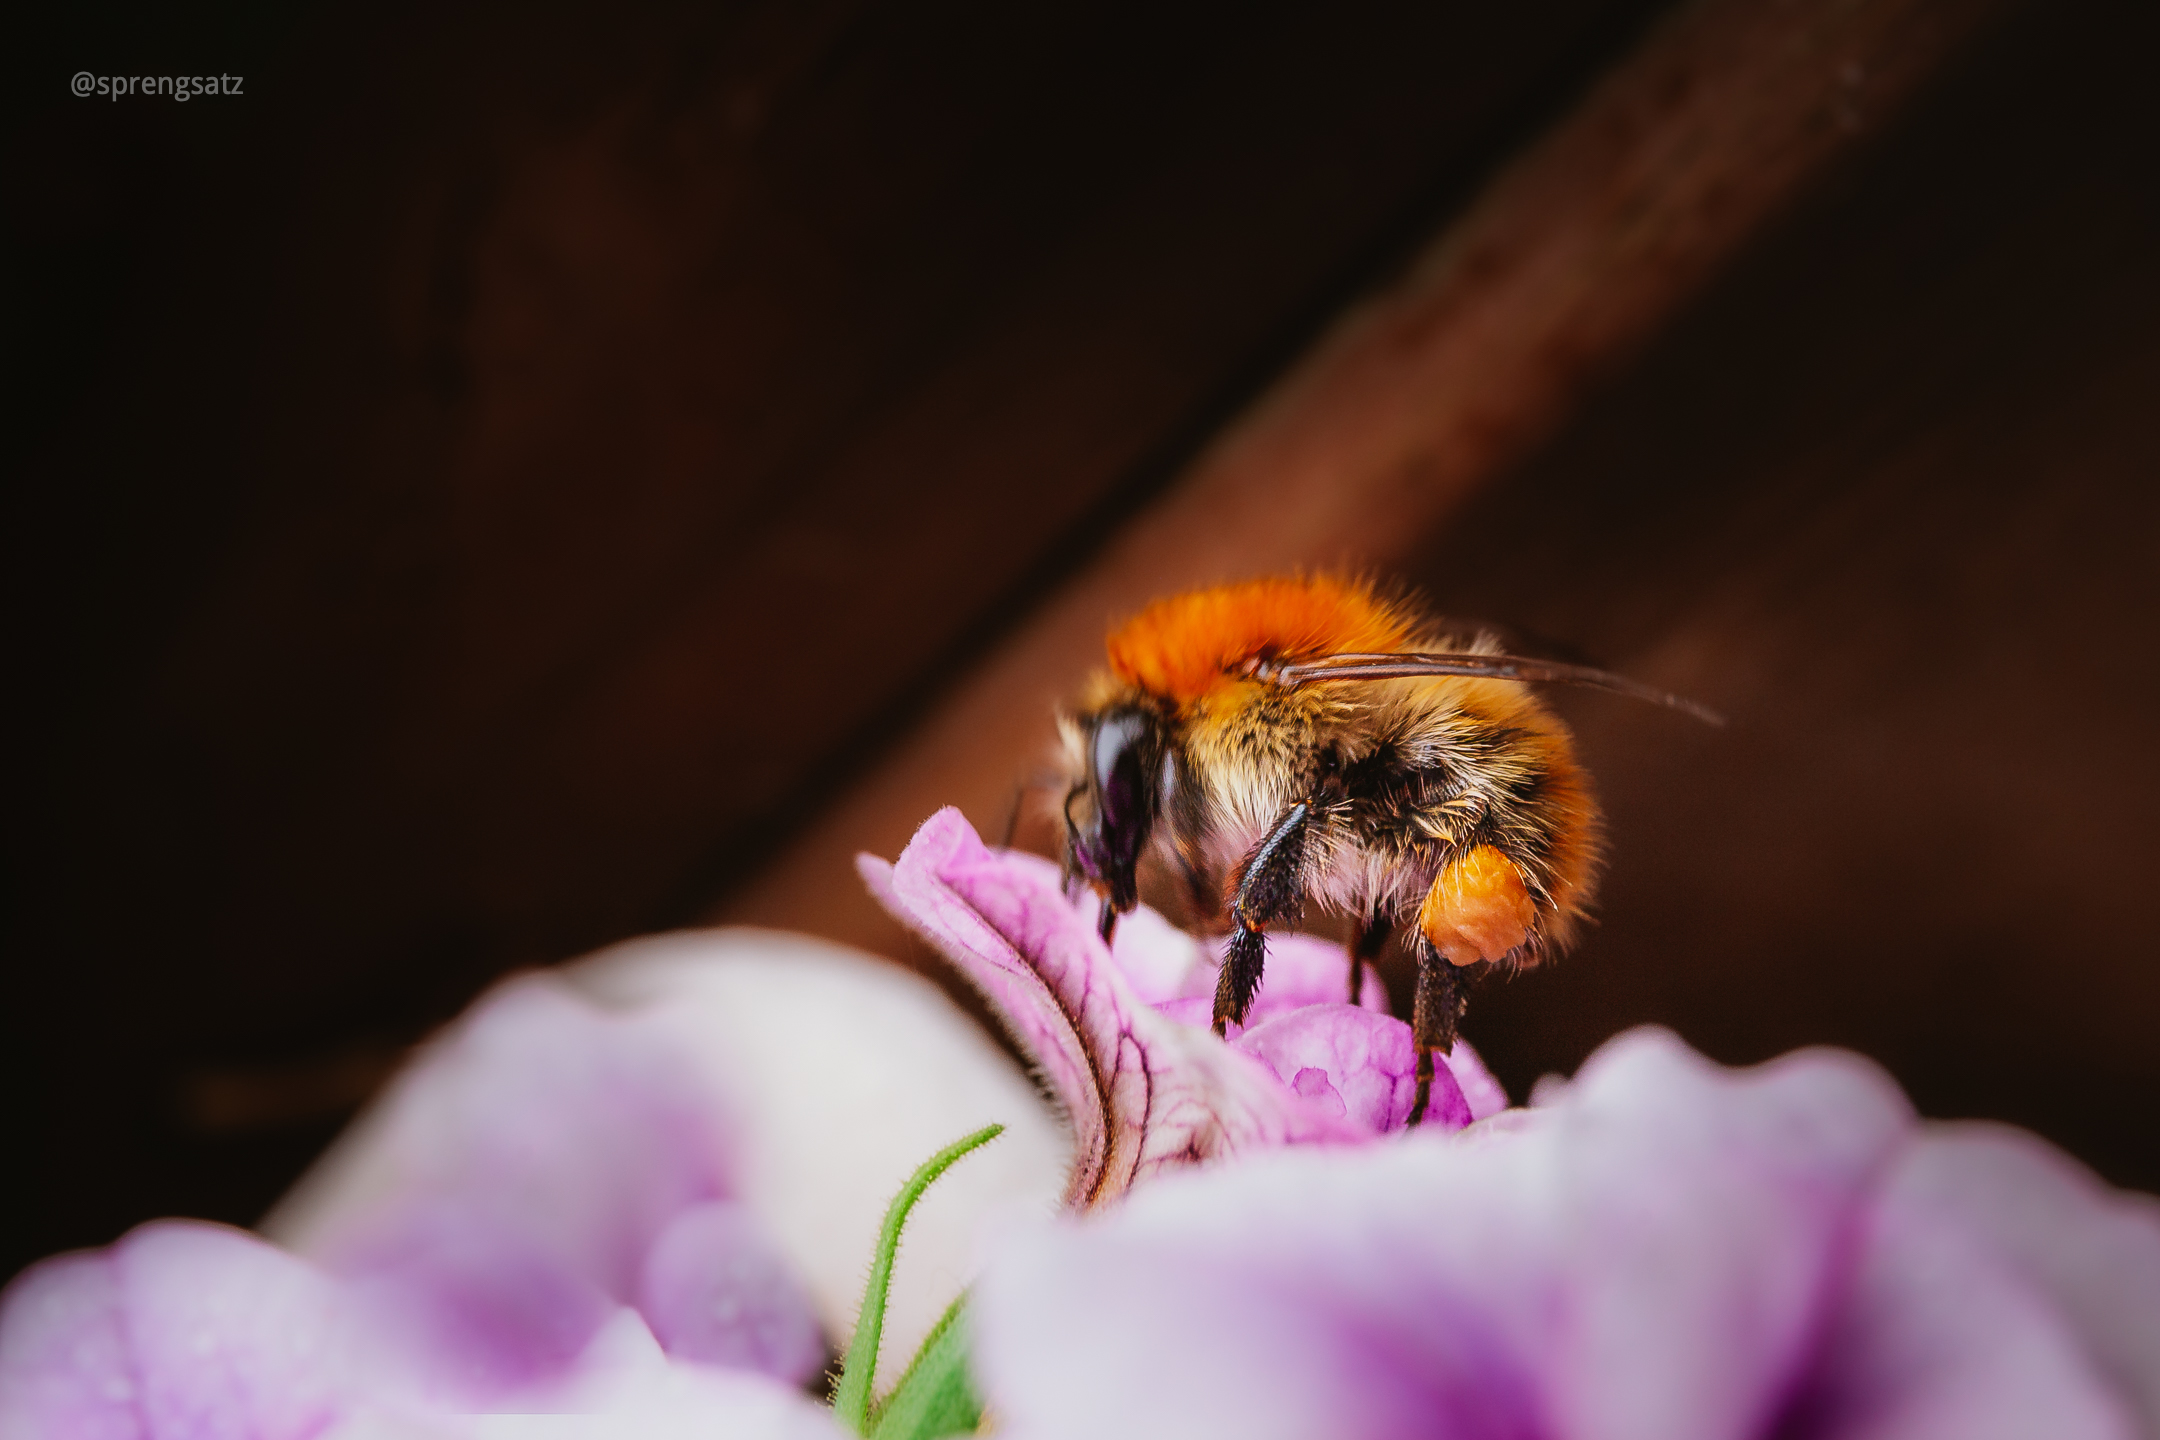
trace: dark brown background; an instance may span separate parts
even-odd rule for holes
[[[1652,6],[1551,0],[1537,5],[991,7],[987,3],[476,8],[449,22],[420,7],[81,13],[25,49],[39,66],[11,87],[5,175],[13,315],[7,577],[15,688],[5,992],[9,1266],[162,1212],[252,1219],[404,1046],[498,973],[697,915],[1163,483],[1204,436],[1628,47]],[[2141,923],[2160,793],[2153,641],[2160,604],[2160,105],[2138,67],[2160,34],[2129,1],[2026,7],[1758,245],[1544,452],[1433,539],[1412,576],[1447,610],[1510,621],[1615,663],[1684,674],[1735,723],[1718,735],[1604,700],[1564,696],[1612,807],[1616,848],[1601,929],[1566,967],[1482,996],[1470,1029],[1517,1088],[1632,1020],[1659,1019],[1732,1061],[1825,1039],[1882,1057],[1932,1114],[1997,1113],[2041,1128],[2121,1181],[2159,1187],[2156,945]],[[239,99],[75,101],[65,77],[78,70],[248,74]]]
[[[2160,840],[2160,103],[2138,73],[2160,26],[2103,6],[2027,14],[1939,84],[1888,138],[1738,265],[1540,457],[1497,485],[1433,544],[1415,577],[1445,609],[1488,611],[1683,686],[1732,717],[1722,734],[1601,696],[1563,695],[1612,812],[1614,856],[1599,930],[1574,961],[1482,997],[1470,1029],[1511,1081],[1569,1067],[1620,1023],[1660,1020],[1719,1058],[1742,1062],[1821,1040],[1857,1047],[1887,1063],[1927,1113],[2000,1116],[2040,1129],[2120,1181],[2160,1190],[2160,949],[2149,922]]]

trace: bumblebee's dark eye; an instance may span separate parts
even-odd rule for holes
[[[1154,748],[1147,743],[1153,729],[1141,715],[1126,713],[1109,715],[1097,728],[1090,743],[1092,776],[1105,828],[1111,828],[1130,823],[1147,804],[1148,776],[1153,757],[1142,752]]]
[[[1091,821],[1070,836],[1079,869],[1105,886],[1117,911],[1128,911],[1137,903],[1137,863],[1149,839],[1158,812],[1162,746],[1155,717],[1139,711],[1113,711],[1101,717],[1090,734],[1088,748],[1088,787],[1093,801]]]

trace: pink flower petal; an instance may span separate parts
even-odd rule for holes
[[[1320,1075],[1352,1121],[1376,1134],[1405,1127],[1415,1098],[1417,1053],[1409,1025],[1392,1017],[1338,1003],[1311,1006],[1275,1016],[1245,1030],[1233,1043],[1236,1049],[1262,1060],[1281,1078],[1298,1089],[1297,1078],[1309,1070]],[[1470,1123],[1473,1117],[1449,1067],[1437,1066],[1425,1123],[1455,1131]]]
[[[1142,905],[1120,920],[1112,947],[1112,959],[1140,1001],[1185,1024],[1212,1029],[1214,992],[1221,958],[1214,949],[1175,927],[1153,908]],[[1311,1007],[1345,1004],[1348,953],[1343,946],[1310,934],[1270,934],[1266,974],[1244,1026],[1231,1025],[1228,1036],[1235,1041],[1250,1027]],[[1446,1061],[1475,1121],[1508,1109],[1508,1096],[1469,1043],[1460,1041]],[[1018,874],[1031,876],[1045,886],[1060,884],[1059,867],[1044,858],[1011,851],[1001,857]],[[1369,963],[1364,968],[1358,1007],[1381,1016],[1390,1013],[1387,993],[1379,972]],[[1082,923],[1095,923],[1098,902],[1090,892],[1068,898]]]
[[[1139,1001],[1093,930],[1050,879],[985,847],[958,811],[947,809],[927,820],[894,866],[865,855],[857,864],[879,900],[956,964],[996,1007],[1070,1118],[1078,1154],[1066,1202],[1075,1209],[1101,1205],[1155,1172],[1241,1151],[1284,1144],[1348,1142],[1365,1137],[1359,1128],[1298,1097],[1261,1065],[1198,1031],[1169,1020]]]
[[[125,1334],[119,1286],[110,1252],[67,1254],[41,1262],[19,1274],[0,1298],[0,1436],[70,1436],[78,1440],[136,1440],[143,1435],[137,1379]]]
[[[217,1226],[149,1226],[107,1251],[35,1266],[0,1300],[0,1434],[116,1440],[198,1440],[334,1434],[449,1440],[478,1433],[617,1436],[835,1434],[829,1417],[787,1386],[715,1378],[715,1364],[756,1364],[797,1379],[825,1360],[821,1327],[796,1275],[815,1272],[837,1333],[852,1319],[866,1259],[891,1193],[928,1152],[991,1119],[1009,1126],[999,1148],[945,1182],[913,1225],[888,1318],[886,1362],[892,1375],[973,1272],[981,1229],[1007,1209],[1039,1213],[1055,1200],[1070,1145],[1023,1074],[932,986],[891,966],[803,938],[739,932],[654,938],[575,967],[502,985],[417,1060],[272,1217],[299,1258]],[[481,1412],[509,1407],[549,1413],[547,1426]]]
[[[1856,1274],[1782,1433],[1798,1440],[2018,1440],[2042,1435],[2054,1440],[2136,1440],[2142,1431],[2083,1354],[2072,1329],[1971,1235],[1920,1208],[1893,1202],[1874,1214],[1863,1231]]]
[[[163,1222],[132,1231],[112,1251],[146,1433],[155,1437],[229,1434],[300,1440],[327,1426],[347,1396],[364,1382],[384,1379],[364,1373],[365,1351],[333,1285],[309,1267],[240,1232],[202,1224]]]
[[[1300,1096],[1323,1104],[1330,1114],[1347,1115],[1347,1106],[1331,1081],[1326,1070],[1318,1067],[1305,1067],[1297,1070],[1290,1080],[1291,1089]]]
[[[506,1223],[495,1208],[456,1197],[416,1198],[381,1217],[379,1223],[334,1256],[334,1264],[373,1327],[401,1338],[414,1366],[428,1372],[431,1392],[478,1407],[562,1373],[582,1352],[620,1303],[604,1288],[530,1230]]]
[[[1845,1052],[1802,1051],[1753,1070],[1727,1071],[1697,1055],[1665,1031],[1639,1030],[1610,1041],[1586,1063],[1553,1113],[1554,1272],[1570,1299],[1550,1340],[1557,1416],[1565,1432],[1592,1440],[1638,1436],[1674,1440],[1764,1432],[1819,1328],[1839,1275],[1835,1263],[1881,1169],[1911,1133],[1912,1115],[1900,1092],[1875,1066]],[[1695,1344],[1671,1344],[1672,1336],[1698,1337]]]
[[[1510,1102],[1504,1088],[1485,1066],[1475,1048],[1467,1041],[1458,1039],[1451,1053],[1444,1058],[1468,1106],[1473,1121],[1483,1121],[1508,1110]]]
[[[178,1440],[182,1437],[246,1436],[250,1440],[309,1440],[343,1416],[361,1392],[410,1390],[410,1377],[370,1367],[381,1354],[363,1342],[334,1284],[305,1264],[239,1231],[196,1222],[158,1222],[136,1229],[107,1251],[58,1257],[23,1273],[0,1304],[0,1435],[96,1440]]]
[[[1450,1136],[1324,1155],[1287,1151],[1152,1187],[1112,1214],[1016,1242],[978,1287],[979,1368],[991,1402],[1013,1434],[1031,1437],[1239,1435],[1242,1440],[1321,1434],[1349,1439],[1416,1434],[1669,1440],[1771,1433],[1821,1331],[1850,1237],[1888,1158],[1912,1131],[1902,1100],[1871,1068],[1849,1058],[1802,1055],[1756,1072],[1722,1072],[1655,1031],[1613,1041],[1550,1109],[1507,1115]]]
[[[1112,959],[1140,1001],[1190,1023],[1211,1027],[1213,998],[1220,962],[1220,940],[1205,943],[1177,928],[1153,908],[1142,905],[1119,921],[1111,949]],[[1246,1023],[1250,1024],[1309,1005],[1346,1003],[1348,955],[1344,947],[1313,935],[1271,933],[1266,971]],[[1007,852],[1001,857],[1016,875],[1028,875],[1044,886],[1059,886],[1061,876],[1054,862],[1022,852]],[[1358,1003],[1367,1009],[1384,1013],[1389,1009],[1385,988],[1375,968],[1365,966]],[[1098,916],[1098,899],[1086,891],[1067,898],[1081,922],[1093,926]]]
[[[2147,1197],[2112,1195],[2076,1166],[2029,1135],[1991,1125],[1936,1126],[1901,1155],[1861,1241],[1857,1272],[1788,1432],[1797,1440],[2004,1440],[2036,1434],[2071,1440],[2123,1440],[2160,1431],[2160,1206]]]
[[[1447,1285],[1444,1257],[1460,1249],[1481,1255],[1495,1272],[1486,1290],[1503,1299],[1537,1278],[1529,1266],[1492,1245],[1495,1206],[1464,1207],[1468,1186],[1433,1183],[1456,1139],[1325,1153],[1284,1151],[1170,1180],[1135,1194],[1118,1210],[1015,1242],[984,1273],[976,1297],[977,1371],[1006,1433],[1034,1440],[1230,1436],[1246,1440],[1415,1436],[1539,1436],[1533,1373],[1485,1308],[1483,1292]],[[1513,1302],[1533,1313],[1548,1292],[1536,1285]]]
[[[760,1375],[671,1362],[632,1309],[618,1308],[556,1381],[505,1398],[517,1414],[483,1414],[429,1395],[427,1383],[406,1365],[410,1338],[376,1329],[342,1283],[243,1232],[192,1222],[159,1222],[139,1228],[105,1251],[60,1257],[25,1271],[0,1300],[0,1436],[29,1440],[308,1440],[328,1434],[426,1440],[580,1436],[600,1440],[698,1440],[719,1434],[753,1440],[839,1440],[844,1432],[802,1393]]]
[[[730,1135],[684,1056],[651,1040],[633,1020],[603,1012],[550,978],[532,977],[494,991],[402,1077],[382,1123],[399,1131],[399,1175],[368,1203],[349,1210],[343,1223],[313,1238],[308,1253],[331,1272],[348,1278],[386,1326],[414,1336],[416,1352],[431,1359],[443,1384],[479,1403],[564,1370],[618,1306],[634,1302],[652,1246],[676,1215],[729,1194]],[[806,1305],[798,1288],[773,1290],[752,1303]]]
[[[576,964],[504,982],[426,1049],[264,1223],[274,1239],[353,1278],[367,1301],[477,1404],[560,1373],[619,1305],[732,1306],[743,1349],[668,1309],[647,1313],[652,1329],[687,1355],[756,1357],[790,1381],[815,1373],[822,1348],[778,1338],[814,1328],[844,1340],[886,1204],[925,1155],[992,1120],[1008,1127],[998,1144],[949,1176],[912,1225],[887,1316],[885,1361],[897,1371],[977,1268],[981,1234],[1008,1213],[1037,1214],[1055,1205],[1072,1145],[1019,1067],[932,985],[896,966],[809,937],[723,929],[631,941]],[[744,1223],[706,1230],[687,1216],[739,1202]],[[756,1288],[717,1291],[723,1275]]]
[[[523,1397],[517,1413],[476,1416],[456,1432],[473,1440],[765,1440],[845,1440],[847,1433],[826,1407],[814,1403],[798,1389],[753,1371],[723,1370],[682,1363],[664,1352],[633,1310],[622,1309],[603,1327],[570,1376],[553,1388]]]
[[[2022,1284],[2060,1316],[2089,1360],[2136,1412],[2146,1433],[2160,1436],[2160,1199],[2107,1189],[2094,1175],[2032,1134],[2002,1126],[1971,1123],[1933,1126],[1891,1178],[1890,1199],[1970,1232]]]
[[[738,1202],[716,1201],[682,1210],[667,1224],[646,1255],[638,1288],[637,1306],[668,1353],[688,1359],[798,1380],[815,1374],[826,1361],[826,1345],[806,1295],[753,1214]]]

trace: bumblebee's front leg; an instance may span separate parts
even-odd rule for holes
[[[1213,1028],[1218,1037],[1225,1034],[1228,1023],[1243,1023],[1261,979],[1265,962],[1264,926],[1276,920],[1295,917],[1302,909],[1304,847],[1312,809],[1307,802],[1291,804],[1245,860],[1230,907],[1232,934],[1220,971],[1214,1005]]]
[[[1451,1053],[1464,1007],[1466,983],[1526,942],[1536,921],[1537,910],[1515,865],[1492,846],[1480,845],[1445,865],[1434,881],[1420,909],[1416,950],[1418,971],[1413,1010],[1414,1042],[1418,1049],[1417,1088],[1409,1124],[1420,1123],[1428,1106],[1434,1071],[1434,1052]]]

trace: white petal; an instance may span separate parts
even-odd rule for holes
[[[749,929],[679,933],[626,943],[558,971],[506,981],[401,1077],[309,1173],[263,1225],[271,1237],[304,1255],[330,1252],[375,1210],[424,1183],[514,1100],[500,1096],[500,1074],[457,1054],[460,1038],[483,1024],[488,1009],[538,985],[562,1003],[593,1005],[649,1035],[655,1056],[685,1067],[726,1153],[728,1189],[756,1212],[807,1287],[829,1334],[843,1341],[852,1325],[883,1209],[915,1167],[949,1142],[990,1122],[1006,1124],[1006,1134],[947,1174],[917,1209],[898,1265],[882,1351],[887,1368],[905,1361],[952,1298],[975,1274],[980,1238],[1013,1214],[1048,1213],[1061,1193],[1071,1142],[1019,1069],[931,984],[889,963],[805,937]]]

